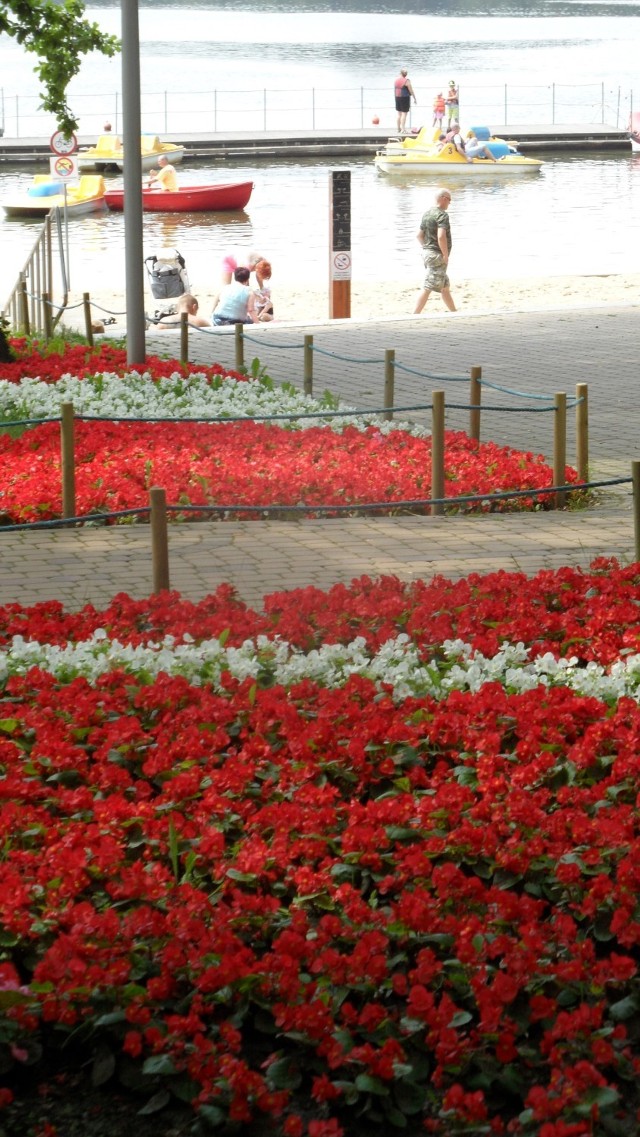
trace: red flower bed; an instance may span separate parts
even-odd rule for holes
[[[431,439],[416,438],[398,430],[384,436],[374,426],[363,432],[351,426],[340,433],[317,427],[292,432],[275,425],[248,421],[224,425],[193,423],[78,423],[76,427],[76,499],[78,515],[148,506],[148,490],[154,483],[165,487],[169,504],[249,506],[294,505],[323,506],[429,499],[431,482]],[[57,424],[47,422],[16,439],[0,435],[0,505],[7,518],[14,522],[58,517],[61,513],[60,438]],[[552,484],[551,472],[543,458],[490,443],[475,443],[462,432],[446,433],[446,496],[487,494],[510,490],[533,490]],[[499,507],[518,508],[550,504],[549,495],[537,497],[497,503]],[[576,471],[566,468],[566,483],[577,480]]]
[[[71,374],[79,377],[105,372],[125,375],[133,368],[127,363],[127,350],[105,343],[91,346],[80,344],[65,344],[64,353],[23,337],[9,339],[10,345],[17,357],[14,362],[0,364],[0,379],[17,382],[24,377],[31,377],[54,383],[64,374]],[[168,377],[176,373],[186,375],[194,371],[194,366],[174,360],[167,360],[154,356],[147,356],[146,364],[138,366],[137,371],[148,371],[154,379]],[[212,376],[230,375],[239,380],[247,377],[217,364],[197,366],[197,372]]]
[[[629,697],[610,704],[560,688],[515,694],[492,682],[478,692],[398,701],[362,677],[332,691],[307,680],[287,689],[227,678],[219,692],[163,675],[151,683],[114,670],[91,685],[81,677],[64,682],[36,669],[5,682],[0,723],[0,841],[4,865],[0,883],[0,997],[5,1013],[1,1068],[23,1061],[36,1037],[52,1047],[78,1038],[101,1076],[131,1080],[133,1067],[148,1094],[192,1100],[203,1121],[222,1133],[269,1123],[283,1137],[387,1136],[390,1131],[554,1137],[638,1132],[640,1058],[636,1025],[640,942],[640,706]],[[58,624],[62,641],[99,626],[122,639],[189,629],[197,638],[225,625],[232,637],[297,625],[300,641],[329,640],[330,630],[376,638],[408,628],[423,650],[462,624],[470,638],[502,640],[519,626],[528,645],[573,653],[608,660],[638,644],[640,572],[604,561],[591,573],[542,573],[533,581],[507,574],[418,587],[365,581],[326,596],[310,589],[267,600],[264,617],[252,614],[225,589],[198,607],[165,595],[145,607],[121,597],[104,613],[10,607],[1,612],[5,633],[42,638]],[[520,603],[502,617],[492,598],[494,588]],[[559,639],[558,612],[572,635]]]

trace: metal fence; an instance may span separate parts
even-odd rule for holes
[[[67,265],[68,234],[65,235],[60,208],[54,208],[46,217],[39,234],[4,307],[3,314],[14,329],[20,329],[25,332],[43,332],[47,335],[51,335],[67,304],[69,287]],[[58,302],[54,298],[54,291],[59,287],[63,296]]]
[[[387,86],[380,88],[322,88],[267,90],[154,91],[141,93],[142,131],[155,133],[172,134],[251,131],[349,129],[367,128],[378,117],[383,127],[395,123],[392,94]],[[607,87],[604,83],[573,85],[553,83],[539,86],[503,84],[461,87],[461,113],[463,122],[497,125],[580,125],[600,124],[625,129],[635,106],[633,90]],[[55,119],[39,110],[39,97],[0,91],[0,128],[6,136],[18,138],[48,136],[56,127]],[[74,108],[83,134],[100,134],[107,120],[117,133],[122,127],[122,97],[119,91],[74,97]],[[431,122],[431,105],[412,107],[413,126]]]

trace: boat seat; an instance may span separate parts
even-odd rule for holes
[[[486,126],[473,126],[469,128],[475,135],[478,140],[484,142],[491,140],[492,134],[491,129]]]
[[[51,180],[49,175],[35,175],[34,182],[27,192],[28,197],[44,197],[53,196],[59,194],[63,191],[63,183]]]
[[[104,194],[105,190],[105,183],[103,177],[97,174],[81,175],[78,186],[74,187],[76,192],[76,196],[83,199],[98,197]]]
[[[499,142],[489,141],[487,147],[495,158],[498,159],[506,156],[513,152],[512,148],[504,141]]]
[[[142,153],[155,153],[161,151],[161,144],[158,136],[154,135],[141,135],[141,147]]]
[[[121,140],[117,136],[109,134],[98,136],[97,143],[95,149],[102,154],[109,155],[122,148]]]

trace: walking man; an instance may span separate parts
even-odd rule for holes
[[[402,68],[399,75],[394,81],[395,103],[397,114],[397,128],[399,135],[405,131],[407,115],[410,109],[411,99],[412,97],[415,104],[417,101],[412,84],[408,77],[407,68]]]
[[[443,187],[436,190],[435,205],[423,215],[417,237],[419,243],[424,251],[425,278],[424,286],[417,299],[415,310],[415,314],[420,314],[423,310],[431,292],[435,291],[441,294],[443,302],[449,311],[457,311],[450,290],[450,281],[447,271],[452,242],[449,214],[447,210],[451,200],[451,192]]]

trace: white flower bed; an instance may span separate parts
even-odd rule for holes
[[[491,659],[460,640],[446,640],[442,646],[443,658],[425,660],[404,633],[388,641],[371,655],[362,636],[347,645],[328,644],[306,653],[281,640],[261,636],[244,642],[241,647],[227,647],[216,638],[196,643],[187,636],[179,643],[171,636],[139,646],[129,646],[108,638],[105,631],[98,630],[87,640],[59,647],[14,637],[10,646],[0,652],[0,683],[13,675],[24,675],[31,667],[38,667],[66,682],[80,675],[92,683],[106,672],[119,667],[150,682],[160,673],[184,677],[192,684],[219,687],[223,672],[228,672],[241,681],[247,678],[289,686],[308,678],[330,689],[342,686],[353,674],[371,679],[378,685],[391,687],[396,699],[428,695],[441,699],[453,691],[478,691],[485,683],[498,683],[511,692],[523,692],[540,686],[561,687],[605,701],[616,701],[625,696],[640,700],[640,654],[630,655],[606,668],[593,662],[580,667],[576,658],[557,659],[549,653],[532,659],[523,644],[507,644]]]
[[[287,385],[275,387],[270,383],[257,380],[240,381],[230,376],[211,381],[202,373],[195,372],[187,377],[178,374],[153,381],[150,374],[133,371],[123,377],[110,373],[102,373],[84,378],[65,375],[53,384],[34,378],[23,378],[18,383],[0,379],[0,421],[59,417],[61,403],[73,403],[75,414],[99,416],[109,419],[148,418],[202,419],[307,414],[338,410],[349,412],[357,409],[326,396],[320,400],[304,394]],[[306,418],[279,421],[283,427],[294,429],[322,426],[340,432],[350,425],[362,431],[374,423],[383,434],[400,429],[419,437],[426,437],[431,432],[422,426],[397,421],[389,422],[375,415],[345,414],[332,419]]]

